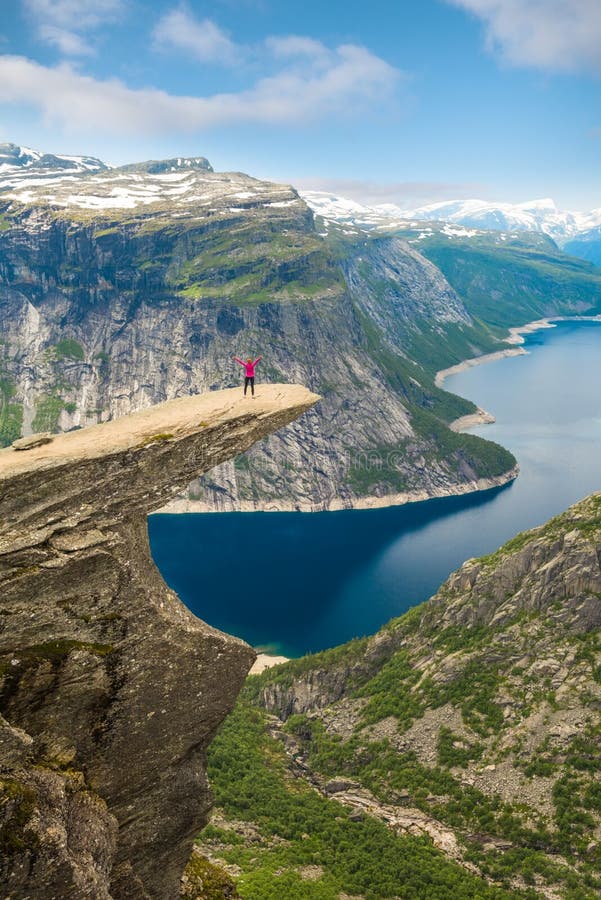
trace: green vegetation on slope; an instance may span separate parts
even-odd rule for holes
[[[513,455],[499,445],[474,435],[452,432],[446,425],[455,419],[475,411],[477,407],[470,401],[435,386],[432,371],[395,352],[383,343],[381,332],[363,311],[356,307],[356,313],[361,325],[365,349],[378,366],[392,390],[401,396],[410,413],[412,426],[416,433],[427,440],[432,448],[426,463],[444,460],[454,471],[467,464],[477,478],[489,478],[505,474],[517,464]],[[419,472],[414,469],[409,476],[395,466],[394,460],[407,456],[409,441],[392,446],[375,446],[364,453],[358,464],[350,467],[347,476],[347,482],[359,496],[372,494],[375,488],[385,486],[389,494],[420,489]],[[432,367],[433,371],[440,365],[454,360],[451,351],[439,334],[440,355]],[[365,465],[363,458],[372,454],[378,465]]]
[[[423,437],[432,440],[435,445],[437,457],[447,460],[451,459],[464,460],[480,478],[489,478],[504,474],[516,465],[515,457],[507,450],[494,442],[483,439],[471,434],[451,431],[435,416],[427,411],[413,408],[411,421],[415,431]]]
[[[65,402],[62,397],[55,393],[50,394],[42,394],[36,404],[36,410],[32,425],[33,433],[42,432],[51,432],[55,433],[59,431],[58,424],[60,414],[65,407]]]
[[[209,229],[190,229],[176,243],[177,253],[164,259],[169,263],[165,277],[166,286],[189,299],[217,298],[240,305],[313,298],[329,291],[341,292],[344,288],[342,274],[323,241],[303,223],[296,223],[297,227],[284,233],[278,229],[279,222],[258,215],[257,219],[246,218],[221,222],[221,227]]]
[[[326,240],[345,267],[350,266],[349,284],[351,293],[360,304],[367,300],[367,306],[386,311],[391,322],[391,334],[377,331],[377,347],[394,349],[406,359],[414,361],[433,378],[436,372],[467,358],[478,356],[499,349],[499,341],[504,335],[504,329],[496,328],[473,312],[471,322],[446,319],[441,310],[429,310],[429,272],[424,272],[424,297],[413,299],[411,281],[417,277],[412,269],[404,276],[395,271],[395,257],[401,252],[401,261],[406,251],[400,250],[398,241],[391,242],[391,235],[361,234],[345,239],[343,246],[330,233]],[[418,304],[418,314],[411,306],[412,302]],[[412,265],[420,265],[409,255]],[[445,289],[442,279],[438,290]],[[425,270],[428,264],[421,262]],[[391,257],[388,265],[387,252]]]
[[[5,447],[10,445],[14,441],[20,437],[22,428],[23,418],[23,409],[22,404],[16,402],[12,399],[16,391],[16,386],[14,380],[0,370],[0,447]]]
[[[384,805],[411,805],[454,831],[465,857],[495,881],[519,876],[524,884],[574,900],[592,900],[601,894],[601,847],[597,838],[601,824],[601,725],[598,712],[601,699],[601,640],[598,629],[598,554],[601,543],[601,496],[594,495],[540,527],[515,537],[495,553],[470,563],[431,600],[386,625],[378,635],[284,664],[250,679],[244,691],[250,702],[286,716],[307,683],[314,698],[308,712],[288,716],[284,728],[296,741],[305,770],[317,779],[346,778],[360,784]]]
[[[448,900],[449,896],[479,900],[508,900],[528,895],[506,887],[489,885],[445,857],[427,838],[395,835],[382,821],[366,816],[355,822],[344,806],[317,793],[309,784],[291,775],[283,745],[266,732],[266,715],[242,699],[212,744],[209,754],[209,776],[219,809],[232,824],[228,828],[209,826],[200,837],[200,849],[242,869],[235,885],[241,896],[250,900],[280,900],[284,895],[291,900],[337,900],[342,892],[372,900],[397,896],[406,900]],[[244,828],[235,825],[240,822],[253,823],[252,841],[244,840]]]
[[[440,269],[465,303],[469,313],[494,330],[520,325],[546,316],[596,313],[601,310],[601,270],[592,264],[568,255],[540,236],[508,236],[503,242],[498,235],[485,233],[471,238],[457,237],[453,238],[434,232],[432,236],[420,241],[418,249]]]
[[[442,334],[427,323],[423,323],[419,329],[407,335],[405,351],[412,359],[419,360],[420,365],[433,376],[440,370],[466,359],[497,351],[505,346],[499,342],[505,335],[504,329],[493,327],[480,321],[475,316],[472,325],[468,326],[449,323],[445,325]]]
[[[80,343],[73,339],[69,338],[62,338],[55,346],[54,350],[58,359],[65,358],[80,361],[84,360],[84,350]]]
[[[477,407],[473,402],[443,390],[435,386],[433,375],[417,362],[393,351],[383,341],[382,333],[375,324],[360,308],[356,307],[357,317],[361,325],[362,335],[366,351],[379,367],[391,388],[415,407],[428,409],[437,417],[447,423],[464,415],[474,412]]]

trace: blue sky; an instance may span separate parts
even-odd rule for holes
[[[175,155],[206,155],[217,170],[237,170],[310,188],[332,190],[365,202],[396,202],[409,207],[442,199],[474,197],[514,201],[551,196],[561,208],[601,208],[601,2],[594,0],[333,0],[213,0],[212,4],[193,0],[5,0],[0,27],[0,138],[50,151],[96,155],[114,164]]]

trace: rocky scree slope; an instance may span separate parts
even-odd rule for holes
[[[246,697],[272,714],[290,755],[304,766],[304,774],[344,803],[374,814],[412,821],[444,845],[445,835],[455,836],[448,847],[489,879],[537,888],[533,896],[594,898],[601,890],[601,494],[595,494],[539,528],[519,535],[491,556],[465,562],[432,599],[392,622],[374,636],[277,667],[251,679]]]
[[[181,394],[237,385],[241,372],[231,356],[263,353],[260,381],[303,381],[325,398],[301,429],[271,437],[261,450],[211,473],[210,481],[197,482],[173,508],[210,508],[330,508],[421,499],[501,484],[515,476],[515,459],[500,447],[472,436],[451,434],[446,424],[475,409],[474,405],[434,387],[434,369],[499,345],[493,334],[472,319],[458,295],[432,264],[395,235],[373,240],[365,235],[319,234],[311,211],[292,188],[260,181],[239,173],[214,173],[204,158],[143,164],[36,184],[24,181],[0,194],[0,308],[4,325],[0,353],[0,435],[6,444],[21,432],[67,429],[102,421]],[[406,348],[419,345],[423,335],[432,353],[426,368]]]
[[[5,898],[176,898],[197,829],[205,823],[212,802],[206,777],[205,750],[230,709],[256,654],[248,645],[212,628],[192,615],[163,581],[150,556],[146,518],[194,476],[241,452],[312,407],[318,397],[298,385],[269,385],[251,409],[235,391],[225,391],[174,400],[107,423],[54,437],[38,437],[27,450],[0,450],[0,878]]]

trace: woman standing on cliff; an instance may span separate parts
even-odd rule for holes
[[[245,368],[245,373],[244,396],[246,396],[248,385],[250,384],[252,397],[254,397],[255,368],[262,358],[262,356],[260,356],[253,361],[252,358],[247,358],[246,362],[237,357],[233,357],[236,361]]]

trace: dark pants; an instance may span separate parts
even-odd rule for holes
[[[244,395],[246,395],[248,386],[250,383],[252,395],[254,396],[254,381],[255,381],[254,377],[246,376],[245,375]]]

